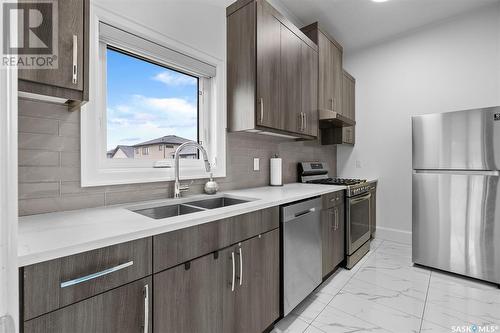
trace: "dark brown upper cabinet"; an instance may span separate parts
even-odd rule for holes
[[[319,24],[316,22],[301,29],[310,39],[318,45],[319,60],[318,91],[318,106],[320,110],[329,110],[343,115],[342,106],[342,77],[343,73],[342,66],[343,48],[337,41],[320,29]]]
[[[54,69],[19,69],[18,74],[19,81],[18,88],[22,96],[36,99],[49,100],[55,98],[59,101],[67,103],[70,110],[76,109],[88,100],[89,91],[88,87],[89,31],[89,0],[62,0],[56,2],[58,15],[58,33],[57,37],[58,45],[58,67]]]
[[[239,0],[227,8],[227,74],[228,94],[227,99],[229,131],[263,132],[297,139],[314,139],[317,135],[317,77],[318,73],[317,46],[303,33],[268,3],[263,0]]]
[[[350,119],[355,120],[355,86],[356,82],[355,78],[351,76],[348,72],[344,70],[343,72],[342,89],[342,106],[343,114]],[[342,130],[342,143],[354,145],[355,143],[355,126],[351,126],[349,127],[344,127]]]

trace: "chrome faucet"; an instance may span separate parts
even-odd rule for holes
[[[198,149],[202,153],[205,165],[206,172],[210,174],[211,168],[210,163],[208,159],[208,155],[205,149],[202,145],[198,143],[193,141],[189,141],[182,144],[176,149],[174,157],[175,171],[175,185],[174,198],[181,198],[181,191],[185,191],[189,189],[189,185],[181,185],[179,178],[179,165],[180,153],[184,148],[189,147],[193,147]]]

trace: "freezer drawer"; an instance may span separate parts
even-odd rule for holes
[[[444,169],[467,170],[500,170],[500,106],[473,110],[417,116],[412,118],[413,149],[413,169]]]
[[[499,177],[494,173],[486,174],[461,172],[457,174],[445,173],[413,172],[413,262],[424,265],[500,284],[500,222]]]

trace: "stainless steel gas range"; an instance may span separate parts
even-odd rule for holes
[[[346,268],[350,269],[370,250],[370,217],[370,202],[371,196],[370,191],[372,187],[366,180],[356,179],[330,178],[327,163],[319,162],[301,162],[298,167],[299,181],[303,183],[319,184],[324,185],[339,185],[346,186],[345,194],[346,228]]]

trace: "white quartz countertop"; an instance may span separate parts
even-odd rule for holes
[[[293,183],[278,187],[263,187],[223,192],[216,196],[226,195],[232,197],[252,200],[250,202],[163,219],[154,219],[141,215],[130,210],[168,205],[187,202],[197,199],[209,199],[215,196],[201,195],[191,196],[180,199],[167,199],[107,207],[43,214],[21,217],[19,221],[18,252],[18,263],[20,267],[79,253],[116,244],[159,234],[259,210],[345,189],[343,186],[320,185]]]

